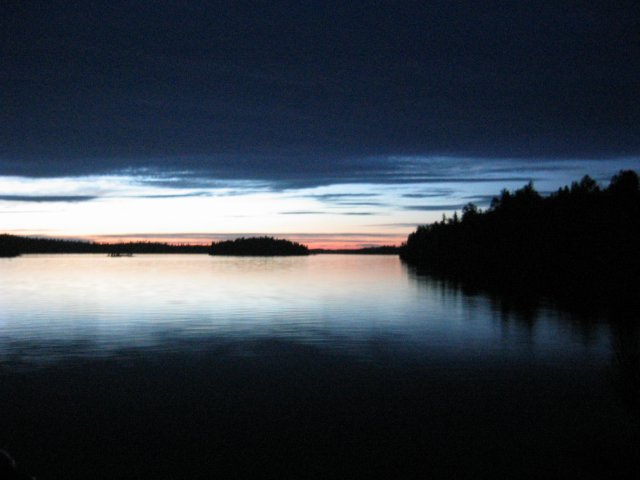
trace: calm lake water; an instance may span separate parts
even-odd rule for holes
[[[418,274],[394,256],[329,255],[292,258],[241,258],[192,255],[141,255],[129,258],[110,258],[100,255],[36,255],[0,260],[0,448],[8,449],[24,468],[39,479],[222,478],[362,478],[382,473],[401,479],[424,476],[488,478],[558,476],[577,478],[623,475],[637,460],[640,417],[638,413],[638,313],[588,314],[556,310],[550,305],[524,306],[481,294],[470,295],[455,287]]]

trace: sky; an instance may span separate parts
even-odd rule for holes
[[[218,2],[210,1],[44,1],[4,0],[0,5],[0,232],[106,241],[139,239],[198,243],[263,233],[296,240],[314,247],[355,247],[401,243],[417,225],[437,220],[472,201],[484,208],[502,188],[515,189],[530,181],[544,194],[588,174],[604,184],[620,169],[640,169],[640,3],[634,0],[577,2],[549,1],[367,1]]]

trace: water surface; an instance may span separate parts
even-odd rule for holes
[[[33,255],[0,261],[0,448],[7,448],[37,478],[209,478],[221,474],[228,478],[281,476],[363,478],[382,471],[402,479],[420,475],[484,477],[558,475],[574,478],[624,473],[638,440],[637,389],[638,330],[632,314],[624,319],[559,311],[549,304],[514,308],[504,299],[469,293],[417,273],[393,256],[334,255],[280,258],[213,257],[198,255],[141,255],[129,258],[110,258],[100,255]]]

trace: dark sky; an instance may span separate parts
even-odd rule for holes
[[[0,132],[0,175],[59,176],[136,171],[145,167],[155,172],[191,172],[195,178],[247,179],[301,183],[344,178],[381,178],[394,173],[394,157],[509,158],[547,160],[614,159],[640,156],[640,1],[607,1],[602,2],[522,1],[265,2],[105,1],[52,1],[2,0],[0,11],[2,42]]]

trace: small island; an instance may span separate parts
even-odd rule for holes
[[[9,248],[0,248],[0,258],[11,258],[19,256],[20,254],[18,250]]]
[[[17,237],[9,235],[4,234],[0,234],[0,258],[10,258],[20,256],[21,251],[18,247]]]
[[[279,239],[264,236],[264,237],[237,238],[239,239],[211,243],[209,255],[244,256],[294,256],[309,255],[309,249],[304,245],[283,239]]]

